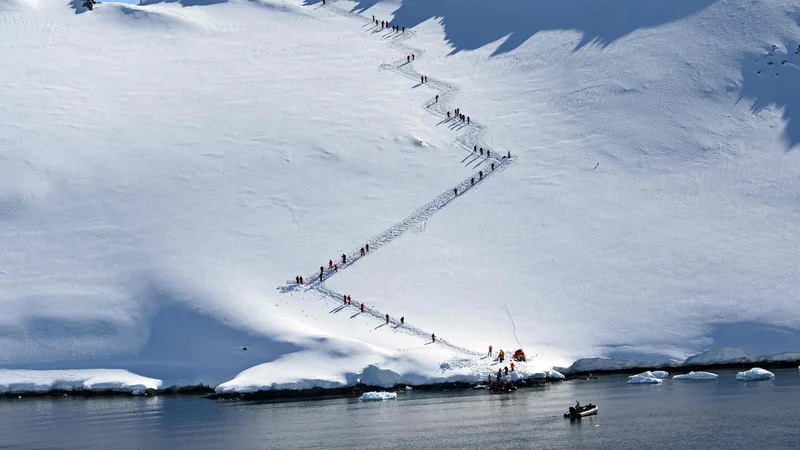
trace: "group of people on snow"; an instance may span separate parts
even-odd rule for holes
[[[510,372],[515,372],[516,366],[513,359],[509,366],[505,366],[498,369],[496,381],[501,382],[504,376],[508,376]],[[502,349],[498,352],[496,361],[502,364],[505,359],[505,353]],[[514,356],[517,361],[522,359],[518,359],[521,354],[524,359],[524,352],[520,349],[515,352]],[[493,357],[493,347],[490,345],[489,347],[488,356]],[[489,381],[492,382],[492,375],[489,375]]]
[[[393,32],[398,32],[405,33],[405,27],[401,27],[396,25],[392,25],[389,21],[376,19],[374,15],[372,17],[372,21],[376,26],[380,26],[382,29],[391,27]]]

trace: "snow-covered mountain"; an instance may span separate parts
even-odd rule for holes
[[[0,349],[0,367],[8,369],[124,369],[164,383],[223,383],[226,390],[343,385],[362,379],[382,384],[481,377],[502,367],[484,356],[489,345],[510,352],[522,346],[535,360],[520,369],[529,373],[593,356],[650,361],[677,359],[714,347],[737,347],[752,355],[800,350],[800,6],[790,1],[745,2],[725,0],[405,1],[187,0],[140,4],[101,3],[92,12],[68,0],[0,0]],[[407,29],[382,29],[371,16]],[[470,123],[445,116],[459,107]],[[352,306],[342,305],[341,295],[352,295]]]

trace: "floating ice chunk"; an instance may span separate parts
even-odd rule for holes
[[[410,386],[405,386],[405,391],[411,391],[414,389]]]
[[[661,379],[665,379],[669,377],[669,373],[665,371],[649,371],[634,375],[628,377],[631,378],[638,376],[641,376],[654,378]]]
[[[547,371],[547,378],[556,379],[564,379],[565,377],[564,375],[559,372],[554,370],[549,370],[551,371]]]
[[[645,374],[636,375],[629,377],[628,384],[659,384],[664,381],[661,379],[646,375],[647,373],[646,371]]]
[[[764,369],[758,368],[756,367],[744,372],[737,373],[736,378],[737,380],[746,381],[769,380],[776,378],[773,373]]]
[[[365,401],[376,401],[393,400],[397,398],[397,394],[393,392],[368,392],[363,394],[360,398],[360,400]]]
[[[673,376],[673,379],[678,380],[715,380],[719,377],[716,374],[708,372],[697,371],[697,372],[693,371],[687,374],[682,374]]]

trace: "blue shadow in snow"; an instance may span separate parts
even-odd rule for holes
[[[453,54],[463,50],[473,50],[505,38],[505,40],[493,54],[498,55],[514,50],[538,32],[553,30],[574,30],[584,34],[575,51],[591,43],[604,47],[638,29],[652,27],[680,20],[696,13],[713,4],[716,0],[502,0],[404,0],[394,13],[393,23],[400,26],[413,27],[431,19],[439,20],[444,27],[447,41],[454,47]],[[352,12],[362,13],[382,0],[354,0],[356,4]],[[317,4],[320,0],[306,0],[305,4]]]
[[[138,5],[144,6],[161,3],[177,3],[184,7],[197,6],[206,6],[229,2],[226,0],[141,0]]]
[[[712,327],[711,336],[713,343],[712,347],[736,347],[741,348],[751,357],[761,356],[790,351],[800,351],[800,330],[755,322],[734,322],[736,323],[717,324]]]
[[[750,108],[753,114],[758,114],[765,108],[772,105],[783,109],[783,118],[785,122],[784,139],[787,145],[787,150],[791,150],[800,143],[800,55],[798,51],[797,43],[787,45],[788,53],[778,50],[766,49],[763,54],[752,54],[748,56],[743,65],[742,70],[743,81],[739,101],[745,98],[752,99],[753,103]]]
[[[170,292],[150,292],[156,294],[156,304],[170,304],[157,312],[149,321],[149,332],[145,345],[134,353],[100,355],[79,359],[61,360],[20,364],[4,364],[3,368],[44,370],[61,369],[126,369],[138,374],[164,380],[167,385],[175,383],[194,384],[201,382],[220,383],[231,379],[244,370],[259,364],[273,361],[283,355],[303,349],[291,343],[273,340],[267,337],[252,334],[175,303]],[[69,320],[62,318],[56,320],[39,318],[31,321],[22,329],[0,330],[0,336],[24,331],[30,339],[49,338],[66,339],[86,337],[119,336],[123,331],[114,322]]]

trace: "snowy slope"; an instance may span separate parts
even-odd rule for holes
[[[489,343],[510,352],[521,346],[536,360],[522,371],[533,372],[590,355],[642,360],[684,357],[715,346],[737,347],[744,343],[721,341],[720,326],[747,323],[742,342],[756,341],[765,327],[778,327],[787,339],[770,340],[762,354],[796,351],[799,333],[800,217],[798,132],[800,12],[792,2],[753,3],[726,1],[597,4],[587,9],[585,2],[437,1],[303,3],[299,0],[103,4],[90,13],[60,1],[0,0],[0,246],[0,366],[13,369],[125,369],[172,384],[205,382],[237,390],[343,385],[376,372],[376,384],[484,377],[498,368],[484,355]],[[367,241],[373,251],[319,284],[293,286],[296,274],[308,279],[345,251],[352,259]],[[372,14],[413,28],[403,36],[371,26]],[[444,111],[459,106],[471,119],[470,126],[445,120]],[[471,144],[493,149],[495,161],[471,154]],[[353,295],[353,307],[339,308],[341,294]],[[401,60],[411,51],[418,57],[409,65]],[[465,192],[473,175],[479,184]],[[511,151],[513,164],[499,159]]]

